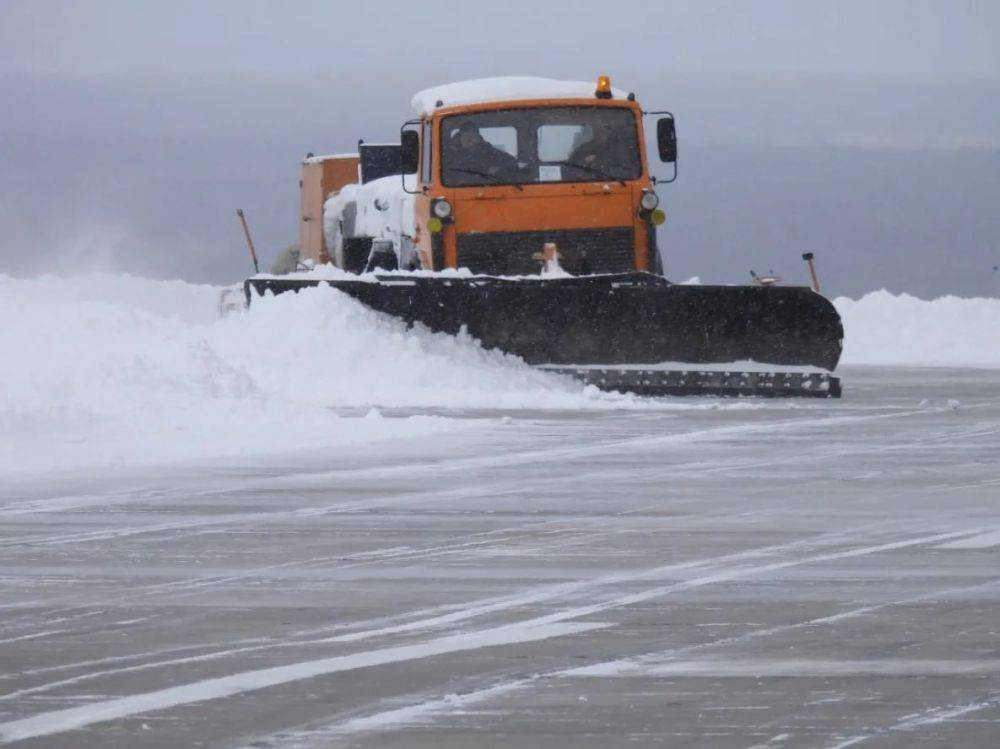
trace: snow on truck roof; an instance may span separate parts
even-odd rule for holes
[[[596,88],[596,78],[591,82],[561,80],[533,77],[495,77],[450,83],[422,90],[414,95],[411,105],[418,115],[429,114],[435,110],[439,100],[445,107],[498,101],[558,98],[593,98]],[[627,93],[619,89],[612,89],[613,98],[625,98]]]

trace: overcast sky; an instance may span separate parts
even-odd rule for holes
[[[173,1],[97,0],[4,0],[0,5],[0,70],[25,72],[120,73],[280,72],[327,73],[345,62],[386,72],[413,65],[450,79],[464,67],[482,71],[578,70],[585,66],[612,70],[639,64],[680,71],[748,71],[764,73],[826,73],[996,77],[1000,68],[1000,4],[994,1],[930,0],[784,0],[669,2],[590,2],[583,0],[476,2],[393,1],[361,2],[304,1],[283,3],[254,0]]]
[[[232,207],[245,206],[266,257],[295,239],[298,159],[307,151],[343,151],[359,139],[393,140],[415,89],[448,81],[493,75],[534,75],[587,80],[608,73],[616,86],[636,91],[645,106],[676,111],[681,141],[681,179],[662,196],[671,218],[660,234],[676,273],[727,281],[744,281],[747,267],[782,269],[806,248],[826,248],[825,265],[840,290],[854,294],[876,285],[933,293],[1000,293],[1000,274],[983,273],[1000,261],[1000,186],[1000,2],[930,2],[925,0],[701,2],[523,2],[316,2],[104,0],[0,0],[0,272],[26,273],[94,267],[218,282],[242,273],[240,235],[233,230]]]

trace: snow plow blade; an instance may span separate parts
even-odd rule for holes
[[[464,328],[487,348],[496,348],[522,357],[526,362],[571,375],[602,388],[647,394],[790,395],[839,397],[840,380],[829,375],[840,359],[843,333],[840,317],[830,302],[807,287],[693,286],[673,284],[658,275],[639,273],[561,277],[459,277],[380,274],[375,278],[329,280],[256,276],[244,282],[248,304],[253,294],[278,293],[326,284],[352,296],[369,307],[440,332],[455,334]],[[737,362],[754,362],[753,371],[741,371]],[[802,372],[803,368],[815,368],[823,372]],[[683,363],[665,368],[663,362]]]

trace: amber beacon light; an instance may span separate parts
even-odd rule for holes
[[[612,98],[612,94],[610,77],[602,74],[598,79],[595,94],[597,98],[608,99]]]

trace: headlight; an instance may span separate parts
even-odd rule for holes
[[[644,191],[640,201],[641,208],[646,211],[652,211],[658,207],[659,199],[655,192],[649,191]]]
[[[449,218],[452,213],[452,206],[446,199],[438,199],[433,202],[431,210],[435,216],[443,220]]]

